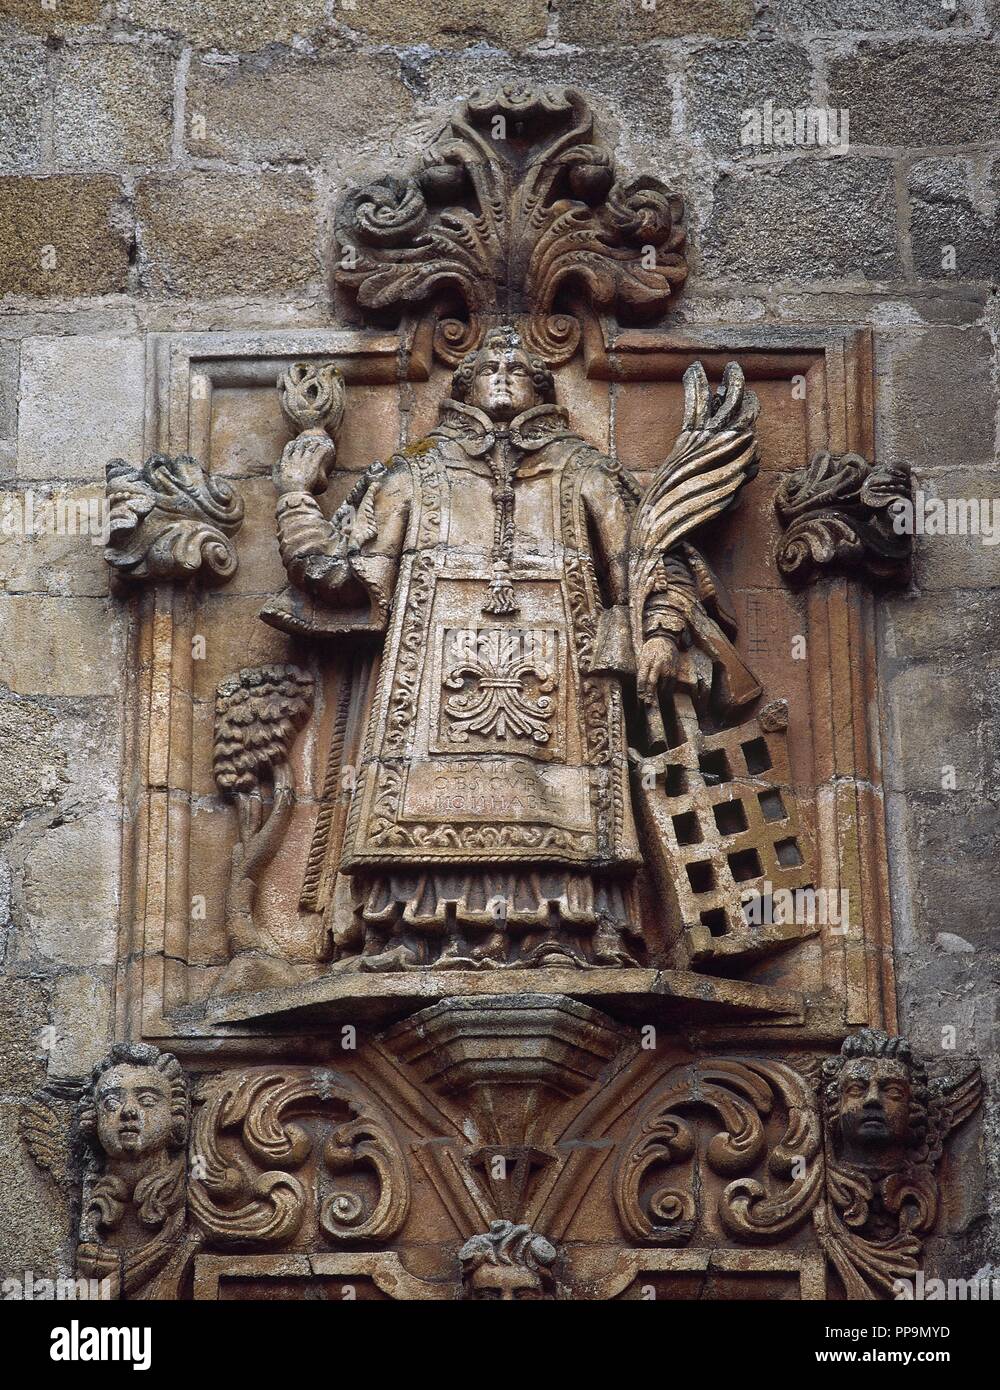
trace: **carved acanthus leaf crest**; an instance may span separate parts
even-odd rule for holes
[[[579,342],[580,326],[570,310],[577,299],[622,318],[655,316],[686,277],[682,201],[652,177],[620,178],[609,151],[595,134],[593,116],[585,99],[575,89],[506,87],[495,93],[476,91],[429,147],[420,170],[407,179],[385,177],[348,194],[337,213],[340,255],[337,280],[354,293],[362,310],[373,315],[401,312],[417,306],[431,306],[440,317],[434,344],[441,358],[454,364],[477,343],[490,318],[518,318],[527,345],[551,362],[568,360]]]
[[[908,576],[912,546],[911,536],[896,529],[895,518],[900,505],[907,505],[912,497],[909,469],[869,463],[858,454],[817,453],[808,465],[784,476],[775,498],[775,508],[785,530],[776,550],[777,565],[787,579],[802,583],[839,567],[852,571],[865,571],[878,578],[904,579]]]

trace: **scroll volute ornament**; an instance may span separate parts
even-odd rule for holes
[[[387,1123],[345,1077],[330,1071],[268,1068],[223,1073],[206,1082],[195,1122],[192,1149],[198,1160],[191,1192],[191,1214],[208,1239],[224,1245],[252,1242],[269,1248],[294,1238],[308,1219],[332,1243],[389,1239],[401,1228],[410,1207],[410,1184],[402,1149]]]
[[[668,1074],[653,1103],[641,1113],[621,1148],[615,1174],[615,1196],[620,1220],[628,1235],[642,1243],[670,1246],[686,1245],[705,1218],[703,1184],[678,1166],[699,1162],[697,1113],[707,1111],[718,1120],[702,1160],[713,1173],[732,1178],[718,1198],[717,1213],[725,1229],[739,1241],[757,1244],[782,1239],[804,1223],[819,1193],[822,1176],[821,1133],[807,1081],[781,1062],[722,1058],[696,1062]],[[768,1142],[765,1124],[774,1111],[787,1117],[784,1133],[776,1144]],[[753,1175],[765,1161],[769,1175],[784,1186],[767,1186]]]
[[[909,468],[872,464],[856,453],[836,454],[817,452],[808,465],[783,476],[775,498],[775,509],[785,529],[776,549],[777,566],[790,583],[801,583],[838,570],[903,581],[909,577],[913,537],[895,527],[899,510],[911,503],[912,483]]]
[[[104,558],[118,575],[131,580],[180,581],[197,576],[208,582],[224,583],[234,575],[239,561],[233,539],[244,521],[244,501],[227,481],[210,477],[198,461],[189,456],[153,455],[139,468],[122,459],[111,460],[106,467],[106,487],[109,512],[109,539]]]
[[[355,295],[363,314],[391,318],[418,307],[436,312],[435,351],[452,366],[479,343],[490,321],[516,321],[526,346],[552,364],[569,360],[579,343],[581,325],[570,309],[578,301],[623,319],[655,317],[685,278],[683,202],[652,177],[619,178],[610,151],[595,133],[593,116],[583,95],[571,88],[534,89],[510,86],[493,93],[475,91],[428,148],[421,169],[405,180],[387,176],[348,194],[337,211],[338,282]]]

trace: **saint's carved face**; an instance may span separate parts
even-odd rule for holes
[[[879,1148],[906,1144],[909,1139],[910,1113],[912,1089],[908,1068],[902,1063],[886,1057],[861,1057],[848,1062],[841,1073],[839,1115],[842,1138],[854,1149]]]
[[[540,402],[533,378],[533,371],[528,357],[522,350],[507,348],[499,343],[487,344],[477,358],[472,381],[467,398],[469,404],[483,411],[494,420],[509,420]]]
[[[540,1300],[545,1297],[541,1279],[537,1274],[520,1264],[494,1264],[485,1262],[472,1272],[467,1281],[468,1298],[475,1301],[513,1301]]]
[[[111,1068],[101,1076],[95,1097],[98,1139],[106,1154],[112,1157],[126,1156],[137,1157],[166,1147],[171,1133],[171,1098],[169,1081],[152,1067],[122,1062]]]

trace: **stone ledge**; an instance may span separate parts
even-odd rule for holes
[[[674,1019],[701,1022],[763,1018],[795,1023],[804,1021],[804,999],[798,991],[672,970],[556,968],[482,971],[420,971],[379,974],[330,974],[296,985],[249,994],[210,999],[204,1006],[184,1011],[185,1019],[203,1018],[207,1024],[268,1023],[278,1025],[310,1021],[390,1021],[447,998],[558,995],[577,999],[621,1017],[642,1022]]]

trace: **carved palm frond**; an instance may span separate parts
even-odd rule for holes
[[[733,505],[743,485],[757,474],[759,456],[755,425],[759,407],[755,394],[746,389],[743,372],[736,363],[726,364],[721,389],[712,393],[702,363],[695,363],[684,373],[685,407],[683,427],[671,452],[654,477],[633,518],[630,536],[630,596],[634,638],[641,641],[642,607],[653,586],[655,572],[662,556],[695,531]]]

